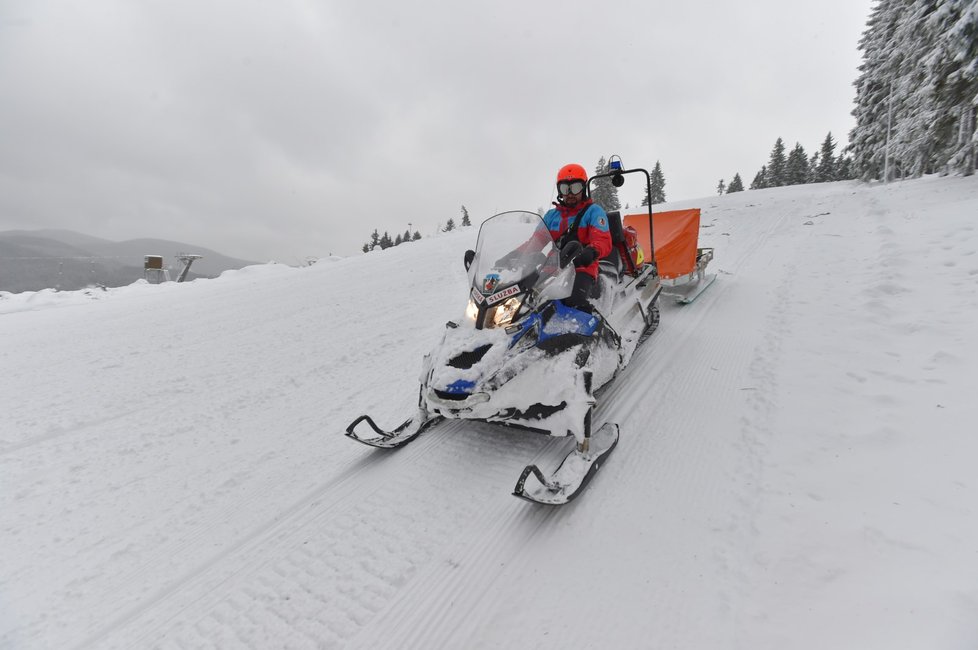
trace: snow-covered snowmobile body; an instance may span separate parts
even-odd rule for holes
[[[494,216],[482,224],[473,261],[469,267],[470,297],[466,317],[449,323],[441,342],[425,359],[421,379],[421,407],[442,417],[483,420],[524,427],[559,436],[574,434],[582,444],[587,436],[587,416],[594,403],[593,394],[627,364],[643,333],[651,326],[659,284],[651,266],[634,275],[600,274],[601,293],[593,314],[569,307],[561,301],[571,294],[575,272],[573,265],[563,260],[541,218],[533,212],[508,212]]]

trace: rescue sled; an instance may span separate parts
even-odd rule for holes
[[[714,251],[712,247],[698,248],[698,238],[701,210],[696,208],[651,213],[646,212],[623,215],[622,221],[625,226],[634,228],[638,235],[640,244],[647,250],[653,249],[664,294],[672,297],[679,303],[687,304],[694,300],[716,280],[716,273],[707,273],[706,269],[713,257]]]

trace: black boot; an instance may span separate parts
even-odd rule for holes
[[[587,313],[593,313],[593,307],[589,301],[596,279],[586,272],[576,272],[573,289],[571,295],[563,301],[566,305]]]

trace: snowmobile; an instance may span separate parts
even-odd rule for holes
[[[464,317],[448,322],[441,342],[423,359],[417,412],[393,431],[384,431],[367,415],[360,416],[347,429],[346,436],[372,447],[391,448],[403,445],[446,418],[491,422],[557,436],[574,436],[576,443],[553,472],[547,474],[534,464],[525,467],[512,494],[530,501],[551,505],[565,504],[578,496],[619,441],[619,425],[608,421],[595,429],[592,419],[598,393],[628,364],[638,346],[655,330],[659,321],[658,301],[662,288],[651,242],[645,259],[632,228],[624,229],[618,211],[607,214],[614,247],[612,254],[601,260],[592,313],[564,304],[574,285],[574,259],[583,250],[576,240],[558,247],[540,216],[534,212],[510,211],[492,216],[481,225],[475,250],[466,252],[464,261],[469,280],[469,298]],[[643,169],[625,170],[614,157],[610,172],[593,176],[588,183],[588,195],[594,182],[608,176],[616,187],[623,183],[625,174],[642,173],[650,186],[650,174]],[[647,216],[651,238],[651,208]]]

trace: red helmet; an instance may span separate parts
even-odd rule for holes
[[[587,173],[583,166],[574,163],[563,166],[558,172],[556,182],[575,180],[580,180],[586,182],[588,179]]]

